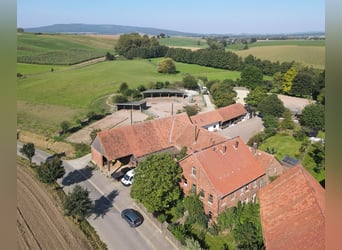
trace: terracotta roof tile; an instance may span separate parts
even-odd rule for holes
[[[270,184],[261,189],[259,193],[261,219],[266,249],[324,249],[325,243],[325,191],[313,177],[300,165],[299,165],[288,170],[274,181]]]
[[[243,105],[240,103],[236,103],[231,105],[217,109],[217,111],[220,115],[222,117],[222,121],[225,121],[230,120],[237,117],[247,114],[247,112]]]
[[[207,112],[198,114],[190,117],[191,121],[196,125],[201,126],[206,126],[220,122],[227,121],[232,119],[246,114],[247,112],[243,105],[239,103],[238,103]]]
[[[135,124],[128,126],[116,128],[98,133],[98,140],[99,140],[106,157],[110,160],[121,158],[133,154],[136,158],[174,146],[180,149],[181,147],[185,146],[191,150],[198,150],[210,146],[214,142],[224,141],[226,139],[219,135],[210,132],[204,129],[194,126],[186,114],[186,113],[169,117]]]
[[[206,173],[213,186],[216,190],[218,196],[226,195],[255,180],[266,173],[259,165],[247,147],[243,142],[239,136],[214,146],[193,154],[194,159],[198,162]],[[238,143],[237,149],[235,146],[237,141]]]

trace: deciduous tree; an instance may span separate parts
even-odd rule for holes
[[[284,74],[283,78],[282,91],[287,94],[288,93],[290,92],[292,87],[293,81],[296,75],[297,75],[297,71],[295,66],[293,66]]]
[[[167,73],[169,74],[176,73],[176,66],[174,60],[170,58],[165,58],[159,63],[157,69],[159,73]]]
[[[144,161],[140,162],[135,171],[134,181],[131,190],[131,196],[135,199],[140,202],[151,212],[163,212],[167,210],[171,207],[176,204],[181,195],[181,191],[178,184],[180,180],[182,169],[172,157],[168,154],[160,154],[156,155],[149,155]]]
[[[32,158],[35,154],[35,145],[32,143],[28,143],[24,144],[22,148],[18,151],[21,151],[19,152],[26,156],[29,160],[30,166],[32,163]]]
[[[42,164],[38,166],[37,167],[36,172],[37,170],[37,175],[40,181],[44,183],[52,183],[63,176],[65,174],[65,170],[63,166],[62,167],[62,162],[60,158],[58,157],[54,157],[53,159]]]
[[[303,110],[299,120],[301,125],[310,129],[316,129],[321,130],[319,129],[324,129],[325,125],[325,115],[324,106],[320,104],[311,104],[307,106],[303,109]]]
[[[263,79],[263,74],[261,70],[258,67],[254,66],[247,65],[242,71],[241,74],[241,81],[242,85],[247,87],[251,89],[253,89],[257,86],[261,84]]]
[[[261,101],[258,106],[258,110],[260,110],[262,116],[266,116],[269,115],[280,118],[285,110],[285,108],[282,102],[277,96],[276,94],[272,94],[268,96]]]
[[[89,196],[89,192],[88,190],[83,188],[79,185],[75,185],[74,189],[68,194],[67,195],[63,205],[67,215],[75,217],[77,220],[86,218],[90,216],[93,210],[94,206],[93,202],[90,200]]]

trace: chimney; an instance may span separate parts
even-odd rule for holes
[[[235,147],[237,150],[239,143],[236,139],[235,143]]]
[[[199,135],[200,129],[197,128],[197,125],[195,125],[195,131],[194,144],[198,143],[197,142],[198,136]]]
[[[254,142],[253,145],[253,150],[254,154],[256,154],[258,146],[257,142]]]

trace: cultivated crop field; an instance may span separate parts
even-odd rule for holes
[[[104,37],[88,36],[49,34],[17,33],[17,61],[23,63],[45,64],[56,65],[70,65],[96,58],[105,56],[106,52],[114,53],[114,47],[117,37]]]
[[[302,63],[305,65],[315,67],[313,68],[325,69],[325,47],[321,46],[307,46],[285,45],[277,45],[279,46],[273,45],[274,46],[260,46],[252,47],[247,50],[234,51],[234,52],[243,58],[251,54],[252,55],[263,60],[269,60],[273,62],[279,61],[280,62],[289,62],[294,61]]]

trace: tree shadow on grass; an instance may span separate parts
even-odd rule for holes
[[[103,218],[104,215],[109,211],[111,207],[113,207],[112,203],[117,195],[119,194],[119,192],[118,190],[114,190],[111,192],[106,196],[101,196],[99,199],[95,200],[95,202],[93,212],[95,215],[95,219],[99,217],[100,216]]]
[[[71,172],[65,177],[64,177],[62,181],[62,185],[67,186],[74,184],[79,183],[88,179],[93,175],[93,169],[89,167],[86,167],[79,170],[75,170]]]

